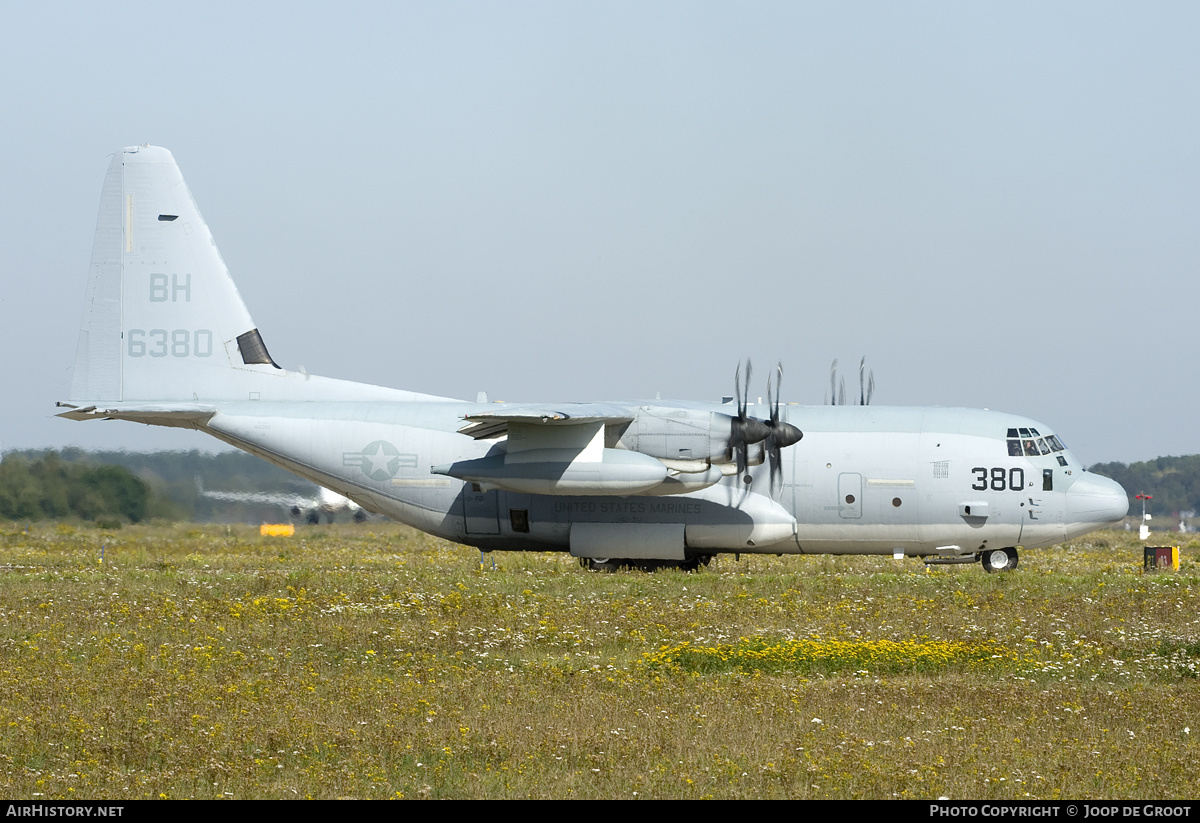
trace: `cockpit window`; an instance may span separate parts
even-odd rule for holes
[[[1035,428],[1009,428],[1007,432],[1007,447],[1009,456],[1039,456],[1052,454],[1065,451],[1066,447],[1053,433],[1042,437]]]

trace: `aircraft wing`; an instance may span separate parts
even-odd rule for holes
[[[432,466],[430,472],[472,482],[480,489],[499,488],[520,493],[629,495],[667,483],[668,467],[656,457],[627,449],[606,447],[606,431],[609,425],[622,428],[637,419],[637,407],[603,403],[564,403],[495,408],[464,415],[465,425],[458,430],[478,440],[506,436],[505,445],[483,457]],[[721,478],[719,471],[705,480],[713,484]]]
[[[627,423],[636,419],[636,411],[631,407],[613,404],[593,403],[565,403],[561,404],[545,404],[511,407],[506,406],[493,411],[480,412],[462,417],[467,423],[459,429],[460,433],[466,434],[477,440],[497,438],[506,434],[510,425],[539,426],[561,426],[594,423]]]

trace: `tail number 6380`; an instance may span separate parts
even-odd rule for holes
[[[190,330],[186,329],[167,330],[163,329],[129,329],[127,333],[127,352],[130,357],[165,357],[169,356],[178,358],[193,357],[210,357],[213,351],[213,335],[211,330],[205,329]]]

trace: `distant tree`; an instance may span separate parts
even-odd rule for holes
[[[1112,478],[1122,485],[1130,497],[1130,512],[1141,514],[1141,502],[1135,499],[1136,495],[1143,493],[1153,496],[1146,506],[1147,513],[1163,517],[1176,515],[1180,511],[1200,511],[1200,455],[1160,457],[1152,460],[1129,464],[1114,462],[1093,465],[1088,470]]]
[[[116,466],[63,461],[58,453],[51,451],[31,460],[19,455],[8,455],[0,464],[0,519],[30,520],[75,517],[87,520],[122,518],[131,522],[138,522],[145,518],[150,503],[151,493],[149,486],[128,469]]]

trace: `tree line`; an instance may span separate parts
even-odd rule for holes
[[[1142,502],[1136,499],[1137,494],[1151,495],[1152,499],[1146,501],[1146,512],[1156,516],[1174,517],[1188,511],[1200,514],[1200,455],[1158,457],[1153,460],[1127,464],[1117,462],[1101,463],[1089,467],[1089,471],[1109,477],[1122,485],[1130,497],[1130,514],[1140,515]]]
[[[6,457],[0,464],[0,518],[14,520],[66,519],[73,518],[99,522],[105,525],[118,525],[122,522],[140,522],[150,513],[153,495],[148,484],[128,469],[116,465],[66,461],[53,451],[38,458]]]
[[[0,465],[0,520],[79,519],[114,524],[154,519],[201,522],[279,522],[292,516],[285,507],[214,499],[204,495],[204,489],[231,492],[280,492],[314,496],[318,487],[247,453],[237,452],[163,451],[159,452],[87,451],[76,448],[57,450],[26,450],[6,452]]]

